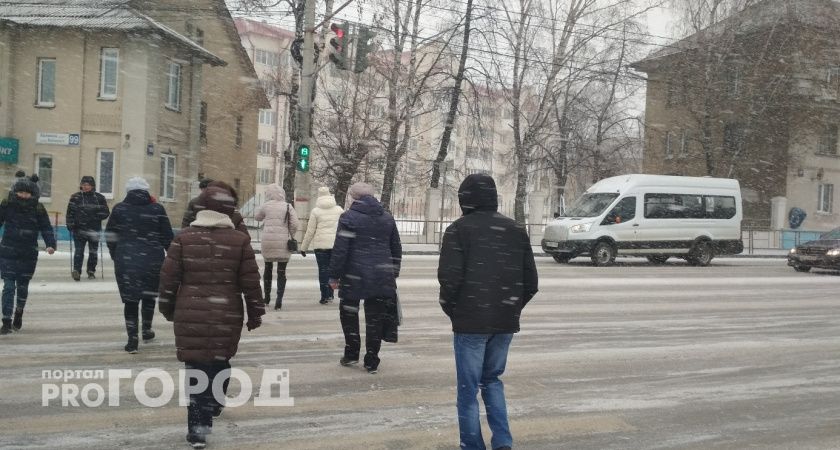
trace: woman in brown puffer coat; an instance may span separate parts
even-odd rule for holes
[[[187,440],[195,447],[203,445],[212,425],[212,417],[217,416],[223,407],[223,399],[214,399],[211,388],[214,378],[222,371],[230,368],[229,359],[236,354],[246,311],[248,317],[247,326],[249,331],[258,327],[264,313],[258,268],[248,235],[235,230],[230,217],[235,207],[235,201],[228,191],[220,187],[208,187],[198,199],[203,208],[198,213],[195,221],[174,238],[161,271],[159,294],[160,311],[169,321],[173,321],[178,360],[185,363],[185,368],[205,372],[210,385],[201,393],[189,395]],[[195,378],[189,377],[192,386]]]

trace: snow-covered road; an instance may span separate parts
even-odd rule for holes
[[[716,259],[711,267],[697,268],[677,263],[657,267],[631,258],[612,268],[592,268],[582,260],[564,266],[540,257],[541,292],[525,310],[521,333],[514,339],[505,380],[516,449],[732,448],[831,449],[840,447],[840,274],[828,272],[797,274],[780,259]],[[289,368],[295,407],[230,407],[216,423],[208,448],[323,449],[455,449],[458,443],[451,333],[437,302],[436,256],[408,256],[400,283],[405,319],[398,344],[384,344],[379,374],[337,365],[343,346],[336,305],[319,306],[314,258],[295,258],[289,268],[290,281],[282,314],[270,311],[262,328],[244,335],[234,365],[258,380],[262,369]],[[186,411],[175,402],[160,408],[143,407],[135,398],[130,383],[122,382],[120,407],[41,407],[43,370],[132,369],[160,368],[175,376],[181,366],[174,357],[172,326],[157,316],[158,339],[135,355],[125,355],[122,310],[110,265],[104,280],[73,282],[69,277],[69,255],[43,256],[33,283],[22,332],[0,338],[0,448],[185,448]],[[160,392],[159,384],[149,383],[150,396]]]

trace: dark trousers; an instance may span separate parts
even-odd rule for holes
[[[139,315],[142,314],[142,330],[150,330],[151,328],[155,310],[155,297],[148,297],[144,296],[141,302],[124,302],[124,315],[127,333],[129,338],[137,338],[138,334],[138,323]]]
[[[380,362],[378,355],[380,350],[387,311],[386,304],[386,299],[380,298],[364,299],[364,304],[366,327],[366,353],[364,359],[365,367],[377,368]],[[359,360],[361,342],[359,324],[359,310],[360,300],[340,299],[340,319],[345,339],[345,346],[344,357],[353,360]]]
[[[187,418],[188,422],[188,430],[189,434],[205,435],[211,433],[213,414],[224,405],[224,399],[215,397],[212,390],[213,382],[222,371],[232,368],[228,360],[208,363],[185,362],[185,369],[190,370],[196,370],[206,373],[208,380],[208,386],[200,393],[190,393]],[[199,383],[196,378],[192,377],[187,374],[189,386],[195,386]],[[229,373],[223,384],[223,394],[226,394],[229,383]]]
[[[28,288],[31,278],[26,276],[4,274],[3,279],[4,285],[2,291],[2,319],[11,319],[15,309],[24,310],[28,295]],[[17,304],[15,301],[15,296],[17,296]]]
[[[277,262],[277,304],[281,304],[284,295],[286,282],[286,269],[289,261],[285,262]],[[263,275],[265,298],[265,303],[269,304],[269,296],[272,290],[272,274],[275,263],[266,261]]]
[[[314,251],[318,268],[319,283],[321,295],[321,300],[332,299],[334,296],[333,290],[329,285],[329,269],[332,250],[330,249],[325,250],[317,249]]]
[[[75,271],[81,272],[85,254],[86,247],[90,248],[87,265],[87,273],[96,272],[98,260],[98,254],[100,235],[100,231],[78,231],[73,234],[74,247],[75,251],[73,265]]]

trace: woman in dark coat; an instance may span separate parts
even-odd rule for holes
[[[395,319],[389,311],[395,311],[396,291],[396,279],[399,275],[402,251],[399,235],[394,219],[373,196],[373,188],[365,183],[356,183],[348,190],[353,202],[349,209],[341,215],[330,263],[330,285],[334,289],[340,285],[340,317],[346,344],[341,364],[346,366],[358,363],[360,349],[359,320],[358,315],[360,300],[364,299],[366,322],[366,352],[364,364],[369,373],[376,373],[380,360],[378,356],[386,326]]]
[[[115,206],[106,226],[106,236],[109,252],[114,264],[116,277],[123,305],[128,341],[124,350],[129,353],[137,353],[138,343],[138,308],[142,303],[142,335],[144,341],[150,341],[155,335],[151,328],[159,280],[159,275],[166,251],[173,238],[173,232],[164,207],[153,200],[149,192],[149,184],[142,178],[136,177],[129,180],[126,186],[127,193],[124,201]]]
[[[170,321],[174,321],[175,342],[178,360],[185,363],[186,368],[203,372],[207,376],[208,386],[202,393],[191,394],[188,409],[188,442],[196,448],[202,448],[212,425],[212,418],[220,413],[223,406],[222,400],[214,398],[211,387],[219,373],[230,368],[229,360],[236,354],[246,313],[248,330],[252,330],[260,325],[264,312],[258,268],[249,237],[235,230],[230,215],[235,209],[235,200],[224,188],[209,186],[199,197],[197,204],[201,205],[195,220],[175,238],[168,252],[160,277],[160,312]]]
[[[11,198],[4,200],[0,204],[0,227],[3,227],[3,236],[0,245],[0,274],[4,282],[2,297],[2,326],[0,334],[6,334],[22,328],[22,317],[28,294],[28,286],[35,270],[38,258],[37,238],[40,233],[46,245],[48,254],[53,254],[56,242],[54,233],[44,206],[38,202],[34,195],[36,188],[31,181],[24,179],[16,182],[13,187]],[[15,306],[15,295],[17,295],[17,303]],[[14,310],[14,320],[11,319]]]

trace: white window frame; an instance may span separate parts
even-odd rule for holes
[[[824,214],[831,214],[833,211],[833,192],[834,184],[818,184],[818,199],[817,212]]]
[[[35,154],[35,162],[34,173],[38,175],[40,179],[39,184],[39,188],[42,189],[40,201],[43,202],[50,202],[53,188],[54,158],[52,154]],[[41,164],[40,163],[42,159],[48,159],[51,161],[50,168],[50,177],[43,177],[40,168]],[[44,182],[49,181],[50,188],[47,196],[43,190]]]
[[[116,183],[116,154],[115,150],[106,148],[101,149],[97,149],[96,170],[96,179],[99,183],[97,186],[97,191],[107,199],[114,199],[114,190]],[[112,156],[111,179],[111,188],[110,192],[104,191],[103,192],[101,183],[103,179],[102,164],[102,155],[109,152]]]
[[[277,122],[276,112],[271,109],[259,109],[259,124],[267,126],[276,126]]]
[[[268,157],[272,156],[273,150],[273,141],[260,139],[259,141],[258,152],[259,155]]]
[[[108,100],[114,100],[118,98],[119,82],[119,48],[102,47],[100,55],[100,76],[99,99]],[[113,61],[115,65],[113,85],[113,92],[105,92],[108,85],[106,82],[106,63]]]
[[[665,146],[664,159],[672,159],[674,155],[673,156],[672,141],[672,132],[668,130],[665,134],[664,142]]]
[[[163,201],[176,201],[175,195],[177,190],[176,185],[177,166],[176,155],[164,154],[161,157],[161,166],[159,198]],[[167,186],[168,186],[167,180],[171,173],[172,185],[171,192],[168,192]]]
[[[271,184],[273,182],[272,175],[272,169],[258,168],[257,171],[257,180],[258,184],[265,185]]]
[[[683,158],[687,157],[689,148],[690,138],[690,134],[688,130],[683,130],[681,137],[681,143],[679,157]]]
[[[180,112],[181,108],[181,90],[182,66],[180,63],[170,60],[168,62],[166,74],[166,100],[165,104],[166,108],[175,111]]]
[[[55,58],[38,58],[38,75],[37,94],[36,105],[42,107],[55,107],[57,68],[57,62]],[[43,68],[45,63],[52,63],[53,67],[53,77],[52,92],[53,96],[52,101],[44,101],[43,97]]]

